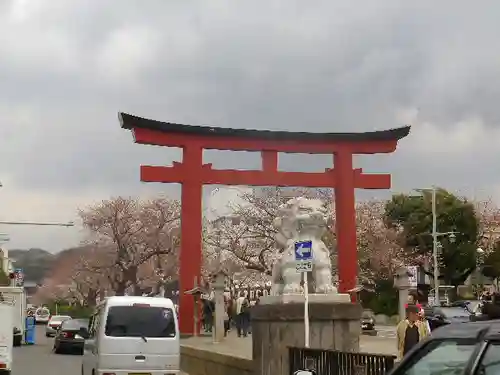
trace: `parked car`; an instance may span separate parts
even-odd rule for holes
[[[452,375],[493,374],[500,373],[500,343],[499,339],[500,325],[500,319],[491,321],[471,322],[460,324],[450,324],[441,328],[413,348],[389,374],[393,375],[448,374]]]
[[[58,329],[62,323],[62,322],[71,318],[70,316],[62,315],[55,315],[50,318],[47,324],[46,329],[46,337],[51,337],[56,335]]]
[[[56,354],[71,351],[77,351],[81,354],[83,354],[84,344],[85,339],[88,338],[88,327],[89,321],[86,319],[68,319],[63,321],[56,333],[53,349]]]
[[[472,313],[465,308],[460,306],[448,307],[429,306],[429,307],[423,307],[425,316],[429,323],[431,330],[434,330],[439,327],[453,323],[462,323],[472,321],[471,317]]]
[[[361,321],[361,328],[363,333],[367,334],[376,335],[375,324],[375,319],[373,311],[369,310],[364,310],[362,314]]]

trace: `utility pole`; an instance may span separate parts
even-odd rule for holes
[[[438,240],[437,223],[436,200],[436,189],[433,185],[432,190],[432,227],[433,249],[433,253],[434,275],[435,301],[436,306],[440,306],[439,287],[439,272],[438,249],[439,245]]]
[[[437,187],[433,186],[432,188],[422,189],[415,189],[416,191],[423,192],[427,192],[431,191],[431,200],[432,222],[432,232],[430,233],[432,237],[432,247],[433,263],[434,293],[434,305],[440,306],[439,287],[440,282],[439,281],[440,272],[439,271],[439,250],[441,245],[438,239],[443,236],[447,236],[452,244],[456,239],[456,231],[444,232],[438,232],[437,223]],[[428,231],[427,233],[422,233],[422,235],[429,235]]]

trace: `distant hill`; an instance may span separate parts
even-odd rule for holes
[[[40,283],[50,270],[52,269],[53,265],[57,258],[57,254],[53,254],[38,248],[32,248],[28,250],[14,249],[9,251],[9,258],[15,259],[14,267],[23,269],[25,276],[25,281]]]
[[[63,270],[67,268],[68,264],[71,264],[86,251],[86,247],[76,247],[72,248],[66,249],[54,254],[42,249],[36,248],[32,248],[28,250],[17,249],[9,250],[9,258],[15,259],[14,267],[23,269],[25,276],[25,281],[40,283],[42,282],[44,278],[53,276],[55,272],[54,270]],[[70,277],[63,272],[59,275],[60,271],[56,273],[61,277]],[[62,282],[67,280],[61,280]]]

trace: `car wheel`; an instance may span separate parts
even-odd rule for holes
[[[54,353],[57,354],[61,354],[61,352],[62,352],[60,347],[59,345],[55,345],[54,348]]]

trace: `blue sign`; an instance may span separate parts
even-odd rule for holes
[[[24,274],[23,269],[19,268],[16,268],[14,272],[15,276],[15,285],[18,286],[23,286],[24,284]]]
[[[296,242],[295,245],[295,260],[298,261],[307,261],[312,259],[312,241],[308,240],[310,241],[304,241]]]

